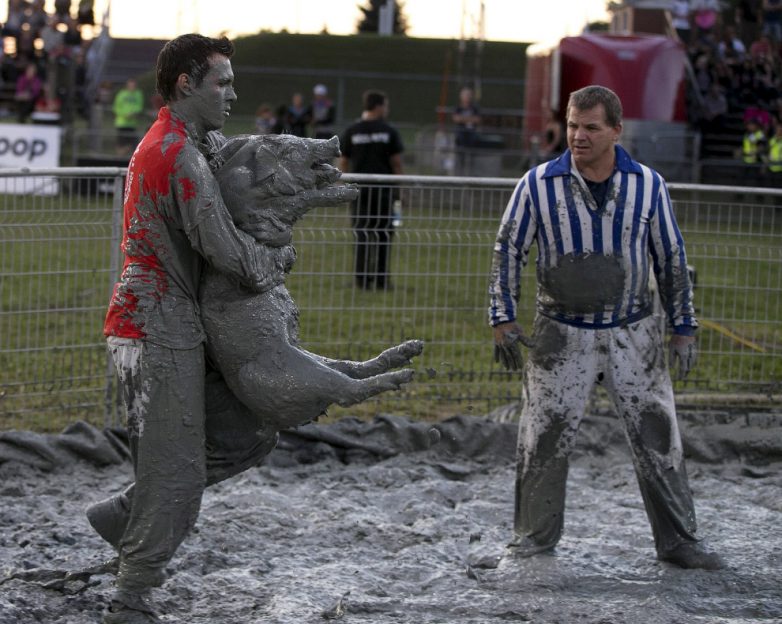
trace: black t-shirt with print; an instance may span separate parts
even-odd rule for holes
[[[404,151],[400,134],[394,127],[382,120],[361,120],[348,127],[340,139],[342,154],[351,161],[351,172],[360,173],[366,173],[389,174],[393,173],[391,166],[391,157]]]

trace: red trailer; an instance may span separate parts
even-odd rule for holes
[[[591,84],[598,84],[614,90],[622,101],[624,113],[624,144],[656,137],[669,144],[671,136],[681,138],[686,135],[685,69],[686,51],[681,43],[668,37],[656,35],[635,35],[585,34],[580,36],[562,38],[555,47],[529,46],[528,51],[525,97],[524,135],[528,141],[542,132],[545,124],[547,109],[554,111],[555,117],[564,123],[568,96],[573,91]],[[645,147],[640,150],[639,158],[648,157],[648,151]],[[680,151],[690,151],[682,145]],[[667,144],[663,151],[671,149]]]

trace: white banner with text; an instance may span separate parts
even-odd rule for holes
[[[59,187],[57,180],[50,177],[34,177],[34,170],[38,168],[54,168],[59,167],[61,135],[62,129],[58,126],[27,124],[0,124],[0,168],[31,168],[31,176],[21,178],[0,178],[0,192],[8,194],[23,194],[52,195],[58,193]]]

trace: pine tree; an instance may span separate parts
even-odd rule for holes
[[[357,24],[357,33],[377,33],[379,25],[380,11],[381,6],[385,5],[387,0],[368,0],[367,5],[358,7],[362,14]],[[394,35],[405,35],[408,26],[406,17],[404,14],[404,4],[400,0],[396,0],[393,28]]]

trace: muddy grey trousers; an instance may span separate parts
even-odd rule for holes
[[[519,422],[514,528],[517,539],[527,536],[540,546],[554,546],[560,539],[563,528],[568,461],[593,386],[599,382],[606,388],[622,421],[631,450],[636,474],[658,552],[665,552],[686,541],[695,541],[696,522],[693,502],[684,463],[671,382],[665,362],[660,324],[651,316],[627,327],[595,330],[577,328],[537,315],[533,332],[534,344],[525,367],[522,414]]]
[[[120,561],[117,586],[120,590],[139,592],[162,582],[164,568],[196,521],[204,488],[258,464],[274,445],[274,431],[268,432],[233,395],[217,371],[206,371],[203,346],[188,350],[174,350],[141,341],[110,339],[108,343],[122,386],[135,481],[131,487],[116,496],[124,502],[116,507],[127,515],[125,531],[119,545]]]

